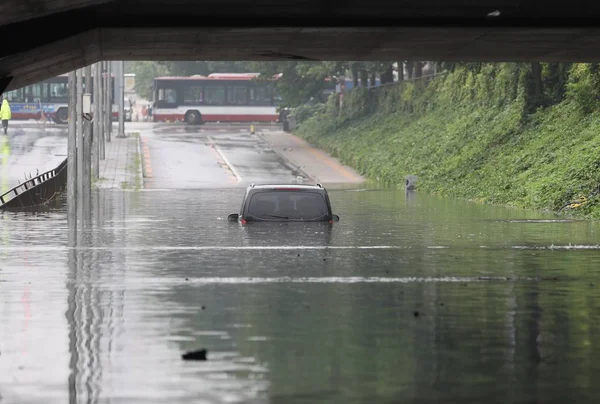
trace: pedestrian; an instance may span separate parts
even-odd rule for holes
[[[7,134],[8,124],[12,116],[10,107],[7,99],[5,97],[2,99],[2,103],[0,109],[0,118],[2,121],[2,125],[4,130],[4,134]]]

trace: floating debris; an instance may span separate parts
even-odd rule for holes
[[[199,349],[201,350],[191,351],[182,355],[182,359],[185,360],[196,360],[203,361],[207,360],[206,353],[207,355],[207,350],[205,349]]]

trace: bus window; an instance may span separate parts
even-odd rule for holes
[[[204,104],[203,91],[203,87],[199,85],[192,85],[184,88],[184,99],[183,101],[184,105],[200,105]]]
[[[245,86],[229,86],[228,89],[227,102],[231,105],[248,105],[248,88]]]
[[[4,95],[8,101],[12,103],[17,102],[23,102],[22,93],[22,89],[19,89],[15,90],[9,91]]]
[[[49,94],[50,102],[68,102],[68,83],[49,83]]]
[[[42,83],[37,83],[32,85],[24,87],[23,92],[24,99],[26,103],[40,102],[44,95],[43,92],[45,85]]]
[[[219,85],[215,86],[206,86],[205,91],[205,100],[206,104],[211,105],[226,105],[226,95],[225,86]]]
[[[158,92],[158,107],[163,107],[167,105],[177,105],[177,93],[176,89],[172,88],[160,88]]]
[[[250,89],[250,100],[249,105],[257,105],[264,106],[271,105],[271,100],[269,88],[262,86],[258,86]]]

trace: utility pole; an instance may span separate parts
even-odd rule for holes
[[[117,137],[121,138],[125,138],[124,123],[124,61],[119,61],[115,63],[118,65],[118,93],[118,115],[118,133]]]
[[[99,171],[99,155],[100,149],[99,145],[100,127],[101,113],[100,115],[101,85],[101,63],[98,62],[93,65],[93,106],[93,121],[92,144],[92,166],[93,178],[97,180],[100,176]]]
[[[77,96],[76,87],[77,79],[75,70],[68,73],[68,84],[69,98],[68,113],[69,117],[68,122],[68,149],[67,172],[67,210],[68,222],[76,222],[77,216],[76,183],[77,173],[77,153],[76,143],[77,139],[76,132],[76,108]]]
[[[83,193],[84,159],[83,130],[82,108],[83,100],[83,69],[77,69],[77,89],[76,112],[77,124],[76,128],[77,136],[77,197],[78,201],[82,201]],[[82,206],[79,202],[77,206]]]
[[[87,119],[85,119],[84,124],[84,173],[83,184],[84,196],[86,199],[90,197],[91,183],[91,169],[92,141],[91,122]],[[85,66],[85,93],[87,102],[85,103],[86,109],[90,107],[92,87],[92,69],[91,65]],[[89,119],[89,114],[93,111],[87,110],[83,111]]]
[[[106,120],[107,124],[106,131],[107,136],[106,141],[111,143],[112,121],[112,109],[113,97],[114,91],[112,83],[112,61],[107,61],[107,80],[106,99],[105,101],[107,118]]]

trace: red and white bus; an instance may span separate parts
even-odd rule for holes
[[[283,102],[276,92],[275,82],[280,76],[279,74],[269,81],[257,80],[259,73],[214,73],[207,76],[171,77],[158,77],[154,79],[154,91],[153,120],[157,122],[170,122],[183,121],[189,124],[199,124],[205,122],[277,122],[279,118],[278,106]]]
[[[68,74],[63,74],[28,86],[6,92],[4,95],[10,103],[12,115],[12,119],[19,120],[30,120],[28,119],[40,120],[43,112],[45,116],[60,124],[68,122],[68,103],[69,99],[68,82]],[[118,107],[114,101],[115,87],[113,74],[112,81],[112,116],[113,120],[118,120]],[[93,81],[92,83],[92,99],[93,97]]]

